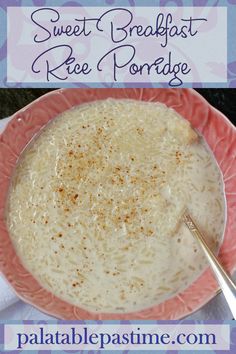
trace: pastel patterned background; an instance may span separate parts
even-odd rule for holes
[[[49,0],[14,0],[0,1],[0,2],[0,23],[2,30],[0,33],[0,85],[3,87],[81,87],[114,87],[114,83],[108,84],[104,82],[96,83],[66,83],[64,82],[43,84],[37,83],[8,83],[6,78],[7,66],[6,59],[7,53],[6,30],[7,21],[6,16],[7,6],[89,6],[146,6],[179,7],[186,6],[207,7],[228,6],[228,67],[227,69],[228,83],[186,83],[184,87],[236,87],[236,42],[234,39],[236,36],[236,28],[234,25],[236,17],[236,0],[158,0],[160,1],[150,0],[145,1],[137,0],[126,0],[84,1],[86,0],[67,1],[57,0],[59,1]],[[154,84],[150,83],[134,84],[130,84],[116,83],[115,87],[135,87],[139,86],[146,87],[166,87],[168,84]],[[220,71],[221,69],[218,64],[213,64],[211,70]]]
[[[204,354],[236,354],[236,321],[208,321],[203,323],[203,321],[173,321],[171,322],[178,330],[178,325],[185,324],[196,324],[204,324],[210,326],[214,324],[230,324],[230,350],[216,350],[218,351],[210,350],[204,351],[196,350],[198,351],[181,350],[169,351],[171,350],[161,351],[145,351],[129,350],[123,351],[119,350],[115,351],[106,351],[100,350],[96,351],[90,350],[91,351],[83,350],[75,350],[51,351],[53,350],[28,351],[25,353],[43,353],[41,354],[65,353],[95,354],[109,353],[126,354],[132,353],[135,354],[155,353],[166,354],[197,354],[195,353]],[[82,325],[94,324],[101,325],[104,321],[79,321],[75,322],[67,321],[23,321],[20,323],[27,325],[35,324],[40,325],[47,324],[47,323],[60,325],[65,324],[84,324]],[[107,324],[115,324],[134,325],[141,324],[141,321],[105,321],[106,325]],[[0,322],[0,352],[3,353],[4,351],[4,324]],[[145,321],[145,324],[151,324],[155,325],[162,324],[169,324],[171,321]],[[22,353],[24,350],[20,350],[16,351],[7,351],[7,353],[12,354]],[[8,323],[12,324],[16,324],[20,322],[14,321],[10,321]],[[98,327],[96,328],[102,332],[102,327]]]

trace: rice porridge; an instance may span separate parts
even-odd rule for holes
[[[188,286],[197,278],[206,266],[205,258],[193,237],[180,220],[186,207],[201,228],[213,250],[218,248],[223,235],[225,212],[223,185],[220,171],[211,153],[187,121],[172,110],[161,104],[127,100],[109,99],[79,106],[65,112],[47,125],[25,150],[18,163],[11,185],[6,216],[10,235],[22,263],[44,287],[65,301],[94,312],[130,312],[146,308],[164,301]]]

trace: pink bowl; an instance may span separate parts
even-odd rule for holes
[[[0,183],[1,187],[0,204],[0,269],[8,281],[23,300],[45,312],[61,319],[73,320],[78,319],[97,320],[114,319],[119,320],[144,319],[167,320],[179,319],[198,309],[208,302],[216,294],[218,287],[209,268],[186,290],[174,297],[158,305],[141,311],[124,314],[92,313],[70,304],[62,300],[43,288],[31,274],[25,269],[16,253],[7,230],[4,218],[4,212],[11,176],[17,161],[23,149],[39,130],[52,119],[64,111],[82,103],[103,99],[110,97],[117,98],[127,98],[148,101],[159,101],[174,109],[191,122],[192,126],[202,133],[213,152],[223,174],[227,204],[227,221],[224,238],[219,255],[220,260],[228,272],[232,273],[236,268],[236,244],[235,240],[236,230],[235,216],[236,212],[236,129],[225,116],[211,106],[196,91],[189,89],[62,89],[46,94],[15,114],[5,130],[0,137]]]

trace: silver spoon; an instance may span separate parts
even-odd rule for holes
[[[182,218],[184,223],[188,228],[192,234],[199,243],[207,258],[210,264],[216,278],[226,299],[226,300],[235,320],[236,318],[236,285],[224,269],[208,246],[205,240],[203,235],[200,231],[198,227],[189,214],[185,212]]]

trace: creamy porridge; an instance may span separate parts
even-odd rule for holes
[[[45,288],[66,301],[92,311],[107,312],[128,312],[142,309],[166,300],[192,283],[206,266],[204,256],[188,230],[179,220],[186,207],[204,232],[212,248],[216,249],[221,241],[224,227],[224,196],[221,175],[216,162],[202,140],[184,119],[174,111],[161,104],[127,100],[108,99],[77,107],[64,113],[47,126],[35,140],[25,150],[17,166],[9,195],[7,218],[8,227],[17,252],[25,266]]]

